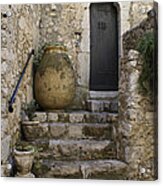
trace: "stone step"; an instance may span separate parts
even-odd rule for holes
[[[113,123],[117,122],[118,118],[118,113],[114,113],[102,112],[101,113],[84,111],[55,111],[53,112],[37,112],[33,113],[33,115],[31,119],[32,121],[49,122],[53,122],[70,123]]]
[[[107,140],[100,141],[94,140],[54,140],[50,140],[49,145],[49,149],[52,150],[53,158],[57,159],[72,160],[87,160],[111,158],[115,158],[116,156],[116,146],[114,142]]]
[[[52,159],[49,160],[45,159],[43,160],[35,160],[33,168],[33,173],[37,176],[35,177],[44,178],[59,178],[80,179],[96,179],[115,180],[125,180],[127,175],[127,164],[121,161],[115,160],[105,160],[75,161],[55,161]]]
[[[41,123],[37,121],[26,121],[22,122],[22,129],[23,135],[25,140],[30,141],[37,139],[99,139],[97,140],[106,139],[113,139],[115,136],[115,127],[113,124],[99,123],[78,123],[74,124],[70,123],[48,123],[50,122]]]
[[[87,100],[86,103],[87,109],[92,112],[106,112],[117,113],[118,111],[118,102],[115,100],[99,100],[89,99],[91,100]]]
[[[35,156],[36,159],[43,159],[45,158],[57,160],[64,160],[62,161],[69,160],[86,160],[105,159],[112,159],[116,158],[116,146],[114,142],[113,141],[105,140],[101,141],[93,140],[49,140],[45,141],[41,140],[40,141],[36,140],[32,142],[27,143],[29,144],[27,145],[34,145],[37,150]]]
[[[117,100],[118,98],[118,91],[90,91],[89,94],[90,94],[89,97],[90,99],[101,100]]]

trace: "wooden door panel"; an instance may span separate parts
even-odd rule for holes
[[[113,5],[112,3],[94,3],[96,4],[92,4],[90,9],[91,11],[91,17],[90,21],[91,31],[90,35],[91,37],[91,56],[90,85],[90,89],[93,90],[117,90],[118,88],[118,38],[117,17],[117,13],[116,9]]]

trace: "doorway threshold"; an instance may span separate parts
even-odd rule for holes
[[[114,99],[118,97],[118,91],[90,91],[89,93],[90,99]]]

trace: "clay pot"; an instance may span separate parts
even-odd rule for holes
[[[67,54],[66,53],[66,48],[62,46],[49,46],[45,48],[44,54],[35,76],[35,87],[34,85],[35,93],[35,99],[44,110],[48,110],[63,109],[70,105],[74,97],[75,91],[75,81],[74,72],[71,63]]]
[[[15,149],[14,150],[14,158],[17,171],[16,177],[27,177],[32,178],[30,177],[35,177],[33,173],[31,173],[32,165],[33,165],[34,155],[34,148],[33,148],[29,150],[20,150],[22,151]]]

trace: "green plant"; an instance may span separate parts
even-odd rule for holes
[[[42,147],[38,147],[34,145],[32,145],[27,142],[22,142],[20,141],[16,143],[15,148],[17,151],[22,151],[23,152],[30,151],[34,151],[34,153],[43,152],[44,148]]]
[[[26,145],[18,144],[20,145],[16,145],[15,149],[18,151],[34,151],[32,150],[36,151],[35,150],[34,146],[30,145]]]
[[[27,110],[25,110],[27,115],[28,115],[29,120],[31,120],[34,116],[35,111],[39,108],[39,106],[35,100],[33,99],[28,105],[27,103],[26,109]]]
[[[153,90],[154,72],[154,46],[155,48],[154,33],[152,32],[147,32],[149,33],[145,33],[144,35],[138,42],[137,48],[136,48],[140,53],[142,57],[143,62],[142,69],[139,79],[138,78],[139,88],[140,92],[141,92],[145,95],[151,95],[153,91],[152,88]]]

